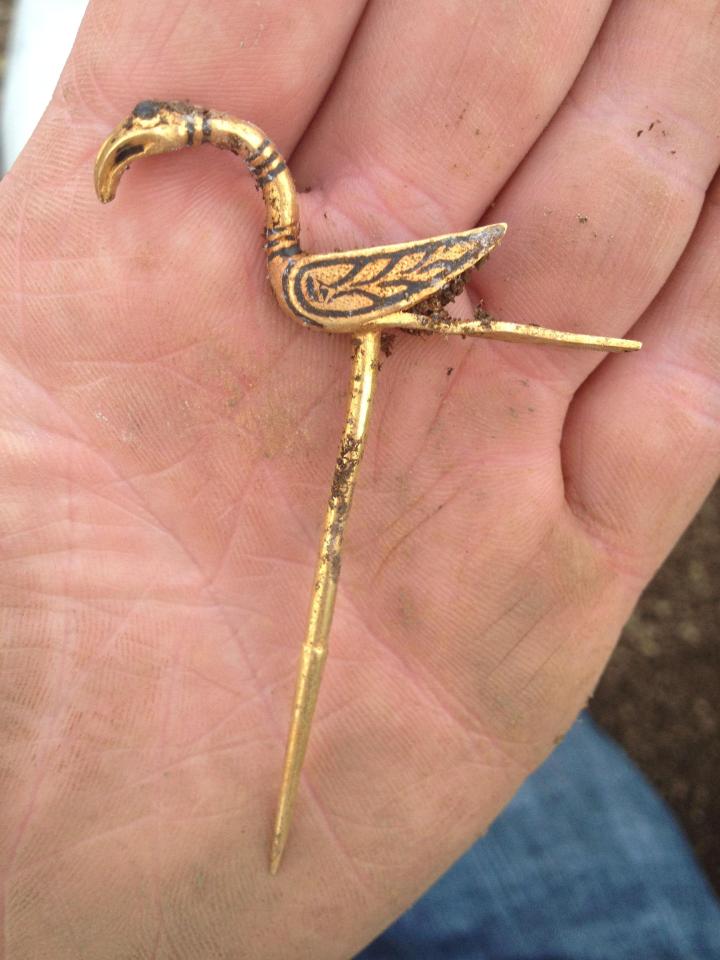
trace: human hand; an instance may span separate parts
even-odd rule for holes
[[[94,0],[53,102],[28,148],[0,188],[3,397],[3,866],[8,957],[347,957],[380,931],[479,835],[571,722],[596,681],[638,593],[689,520],[714,479],[718,462],[718,187],[704,197],[718,164],[719,4],[647,5],[640,2],[369,4],[324,2],[115,3]],[[146,161],[131,171],[113,208],[100,208],[91,187],[94,153],[110,128],[144,97],[186,98],[258,123],[282,148],[301,189],[302,244],[309,252],[388,243],[506,219],[509,235],[470,291],[502,319],[644,340],[640,355],[610,357],[523,345],[398,336],[380,375],[376,412],[349,529],[330,651],[290,841],[280,874],[269,877],[267,855],[287,723],[319,531],[341,422],[350,345],[344,337],[311,334],[286,320],[266,284],[260,236],[263,212],[242,165],[232,156],[200,151]]]

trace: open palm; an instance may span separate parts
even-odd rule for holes
[[[719,452],[719,189],[710,185],[720,159],[720,5],[588,2],[307,3],[94,0],[49,112],[0,191],[0,274],[2,390],[2,868],[8,958],[221,957],[346,958],[379,932],[480,834],[571,722],[593,687],[638,593],[688,521],[715,477]],[[281,314],[265,279],[261,205],[241,164],[229,154],[202,151],[149,160],[128,173],[115,206],[101,209],[92,192],[93,154],[110,128],[144,97],[184,97],[257,122],[288,156],[302,194],[303,247],[318,251],[399,241],[506,219],[509,235],[471,291],[503,319],[645,340],[641,355],[608,357],[552,348],[397,335],[380,375],[376,413],[350,526],[329,658],[288,851],[277,878],[267,872],[268,847],[290,703],[319,531],[340,428],[350,352],[349,339],[301,330]]]

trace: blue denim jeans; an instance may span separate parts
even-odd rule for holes
[[[356,960],[595,960],[720,960],[720,908],[679,829],[665,805],[619,747],[583,713],[561,745],[527,782],[487,833],[420,900],[359,955]]]

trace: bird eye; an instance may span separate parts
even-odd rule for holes
[[[146,100],[137,104],[133,111],[133,116],[142,119],[151,119],[157,115],[160,105],[158,101]]]

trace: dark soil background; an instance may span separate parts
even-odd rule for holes
[[[720,891],[720,488],[719,484],[642,596],[589,706],[593,717],[622,744],[676,812],[716,890]]]
[[[720,636],[720,484],[711,494],[702,509],[646,591],[627,626],[590,705],[591,713],[625,748],[674,809],[713,885],[720,893]],[[0,0],[0,81],[5,67],[4,51],[13,0]]]

